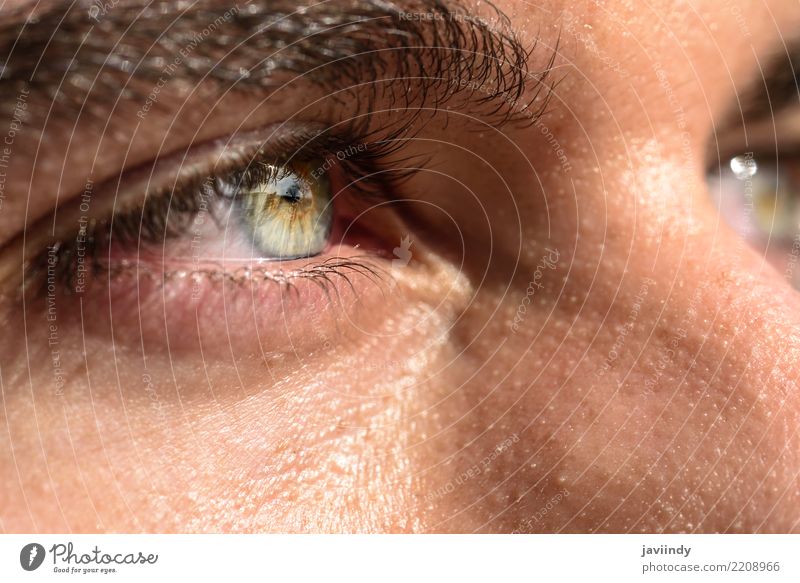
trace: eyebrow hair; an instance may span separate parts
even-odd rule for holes
[[[405,3],[386,0],[330,0],[308,6],[285,0],[259,0],[235,6],[216,0],[197,0],[193,2],[126,0],[80,0],[68,5],[65,0],[56,0],[56,4],[31,17],[21,13],[3,18],[0,30],[0,110],[13,108],[15,95],[26,94],[59,107],[85,112],[85,103],[112,103],[123,89],[125,99],[143,98],[158,83],[213,81],[238,90],[262,90],[276,87],[281,75],[302,75],[314,83],[339,87],[346,84],[404,79],[408,82],[387,83],[380,90],[396,106],[440,105],[458,95],[465,96],[462,105],[481,106],[500,123],[515,118],[523,110],[530,121],[544,111],[549,93],[547,78],[556,51],[542,72],[531,73],[528,60],[535,46],[525,48],[505,16],[490,3],[491,21],[475,17],[455,0],[413,0]],[[533,94],[525,94],[531,83],[535,86]],[[29,106],[27,115],[37,115]]]

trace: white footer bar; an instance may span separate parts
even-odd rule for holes
[[[0,535],[0,582],[34,581],[205,581],[219,579],[230,581],[322,582],[335,581],[381,583],[468,582],[555,581],[734,581],[767,582],[800,581],[800,535],[429,535],[425,536],[307,535]]]

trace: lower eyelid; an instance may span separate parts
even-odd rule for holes
[[[95,326],[100,333],[113,322],[115,340],[120,341],[131,335],[153,344],[163,344],[165,336],[169,338],[169,349],[176,354],[183,348],[195,349],[199,340],[206,356],[230,354],[230,348],[240,357],[261,352],[303,354],[319,345],[318,330],[330,328],[324,322],[344,318],[348,321],[359,313],[372,313],[385,303],[386,291],[393,280],[389,263],[372,255],[359,254],[351,248],[349,255],[290,262],[292,266],[253,268],[155,271],[152,266],[130,263],[117,267],[103,276],[85,294],[82,305],[93,307],[93,318],[85,323],[87,333],[92,334]],[[105,313],[112,317],[110,321],[103,320]]]
[[[169,269],[165,266],[160,271],[147,262],[138,262],[125,260],[102,268],[110,280],[127,277],[145,278],[167,284],[177,281],[189,280],[194,283],[211,282],[227,282],[245,284],[266,282],[287,285],[291,285],[295,280],[310,279],[320,276],[340,275],[346,273],[359,273],[380,278],[385,269],[377,264],[374,256],[357,256],[349,257],[337,256],[322,260],[311,258],[281,262],[268,262],[272,266],[303,261],[308,264],[290,269],[276,267],[244,266],[237,262],[238,267],[226,267],[218,263],[194,267],[190,269],[182,268]]]

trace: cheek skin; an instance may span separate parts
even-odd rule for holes
[[[445,466],[448,472],[428,472],[424,495],[432,507],[428,528],[447,531],[520,532],[692,532],[784,532],[797,529],[800,405],[796,399],[799,302],[796,292],[730,232],[720,232],[712,212],[688,222],[681,206],[656,211],[669,225],[669,241],[653,235],[661,227],[647,211],[635,216],[619,207],[604,220],[581,224],[578,249],[574,232],[555,230],[549,245],[561,251],[557,267],[544,269],[516,332],[510,328],[546,251],[543,247],[523,269],[524,279],[503,299],[482,288],[468,313],[459,320],[450,338],[469,339],[457,347],[458,359],[426,415],[435,425],[426,444],[430,468]],[[669,189],[673,178],[666,163],[657,184]],[[555,217],[554,224],[570,224]]]
[[[179,322],[171,321],[156,335],[157,325],[135,339],[131,321],[124,321],[125,305],[111,308],[114,318],[85,315],[84,324],[62,305],[59,317],[60,364],[65,383],[56,389],[46,339],[39,336],[45,324],[30,317],[30,345],[41,348],[30,358],[44,365],[31,371],[33,392],[21,391],[7,397],[8,425],[14,449],[2,447],[0,463],[12,469],[14,452],[39,451],[7,476],[2,519],[31,530],[88,532],[103,529],[131,531],[367,531],[417,531],[423,529],[422,508],[415,510],[417,435],[413,419],[425,397],[419,374],[449,361],[446,333],[455,312],[469,294],[469,287],[445,267],[426,260],[423,249],[417,249],[408,269],[395,272],[395,286],[353,280],[354,285],[381,285],[384,301],[361,307],[359,320],[296,322],[299,354],[258,354],[256,337],[250,337],[251,351],[232,350],[213,333],[180,330]],[[450,294],[452,306],[439,307],[438,298]],[[23,492],[37,502],[26,508]],[[348,315],[359,314],[359,306],[350,305]],[[276,339],[262,329],[264,343]],[[162,342],[168,337],[179,347]]]
[[[562,174],[542,168],[549,224],[555,227],[547,244],[561,251],[559,268],[546,271],[517,335],[508,330],[545,249],[539,226],[525,233],[529,243],[514,289],[503,298],[481,288],[477,308],[461,319],[455,337],[469,338],[459,360],[460,393],[451,397],[451,431],[434,450],[454,468],[451,475],[440,480],[432,491],[439,511],[438,529],[493,531],[684,531],[783,532],[798,528],[798,440],[797,361],[798,297],[788,284],[719,223],[701,179],[679,164],[686,157],[667,104],[654,80],[650,111],[635,111],[624,101],[613,103],[610,117],[582,115],[582,128],[554,119],[572,162],[574,189],[564,188]],[[719,88],[681,85],[678,70],[669,73],[683,105],[725,100]],[[692,147],[696,170],[702,167],[702,150],[709,119],[695,113],[688,121],[697,138]],[[568,87],[572,111],[591,111],[596,88]],[[659,138],[655,151],[616,139],[652,130]],[[530,204],[523,209],[525,225],[541,223],[543,208]],[[514,434],[521,438],[485,465],[480,461]],[[601,76],[591,63],[581,62],[581,71]],[[587,18],[599,36],[605,29],[602,22]],[[583,159],[577,152],[595,151],[601,159]],[[458,479],[477,463],[477,476]],[[501,354],[493,354],[499,339],[505,340]],[[696,54],[695,67],[702,67],[705,57]]]
[[[510,268],[477,290],[476,298],[450,334],[458,357],[444,385],[430,387],[436,397],[429,408],[428,469],[421,494],[430,511],[428,527],[435,530],[499,532],[752,531],[783,532],[798,529],[798,440],[797,360],[798,298],[796,292],[731,232],[723,229],[709,201],[702,175],[704,142],[711,128],[708,113],[695,104],[726,101],[728,85],[704,79],[703,85],[684,81],[678,62],[667,72],[692,132],[688,155],[677,129],[671,108],[648,59],[659,54],[658,39],[641,31],[630,38],[651,42],[640,72],[649,82],[636,86],[648,101],[625,101],[622,88],[605,93],[617,79],[592,62],[589,50],[577,64],[593,83],[565,82],[558,94],[581,119],[573,123],[556,113],[548,119],[571,161],[570,189],[556,159],[546,152],[535,162],[544,192],[531,191],[529,175],[512,182],[524,226],[522,255],[510,255]],[[515,247],[507,233],[494,233],[492,266],[497,270]],[[511,328],[532,280],[539,282],[516,333]],[[723,70],[693,44],[694,67]],[[549,247],[559,250],[559,267],[538,269]],[[540,153],[541,143],[521,134],[514,139],[523,150]],[[585,18],[600,39],[611,28],[598,16]],[[626,53],[622,60],[635,74],[636,60]],[[492,206],[494,224],[501,224],[501,212]],[[471,240],[486,233],[473,224]],[[760,37],[765,43],[775,32],[767,30]]]

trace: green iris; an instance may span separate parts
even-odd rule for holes
[[[326,248],[332,225],[333,212],[329,182],[325,173],[313,172],[313,165],[306,163],[280,167],[267,166],[266,178],[240,191],[239,196],[241,212],[244,224],[251,230],[253,242],[262,257],[281,260],[313,256],[320,253]]]

